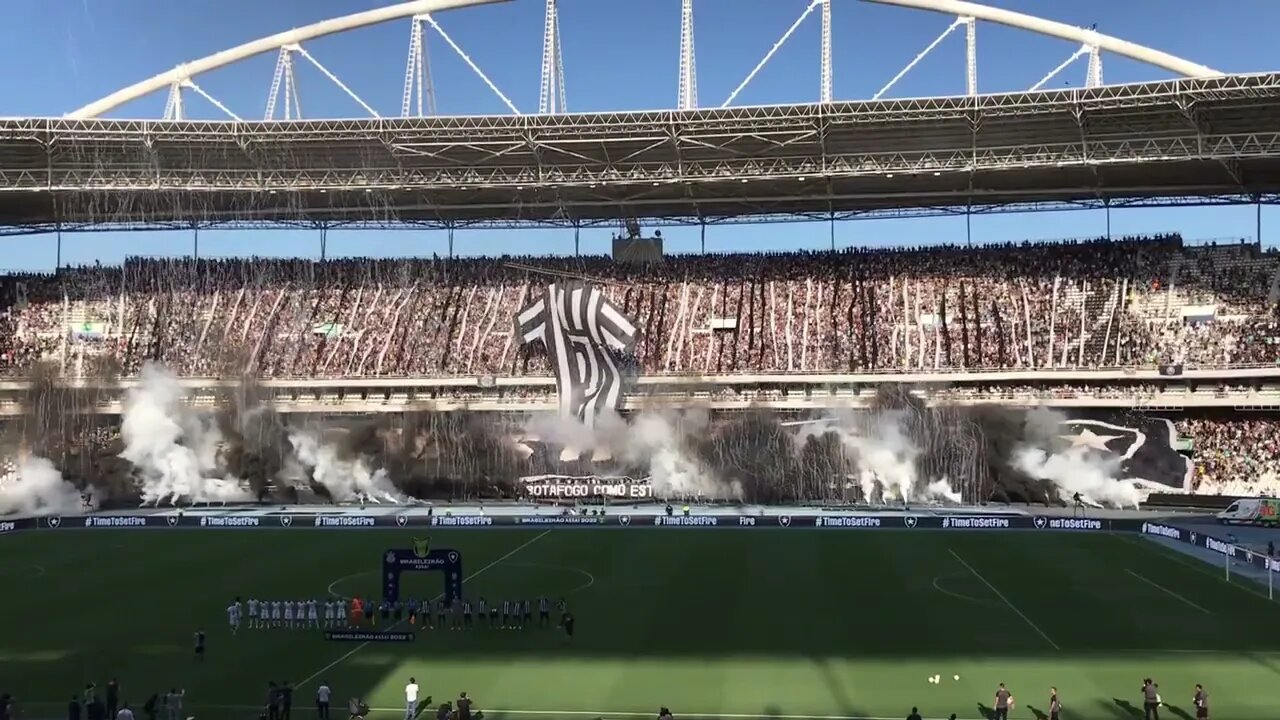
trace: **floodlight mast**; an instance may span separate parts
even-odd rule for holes
[[[693,0],[682,0],[680,50],[678,92],[678,100],[677,107],[681,110],[690,110],[698,108],[693,12]]]
[[[563,63],[558,17],[557,0],[546,0],[544,15],[544,30],[539,109],[539,114],[554,114],[567,112]]]

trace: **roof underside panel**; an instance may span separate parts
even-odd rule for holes
[[[624,218],[718,218],[756,215],[825,217],[898,208],[988,207],[1051,201],[1273,194],[1280,189],[1280,74],[1185,80],[1032,94],[674,112],[257,123],[169,121],[0,120],[0,226],[96,225],[140,223],[377,222],[463,224],[487,221],[589,223]]]

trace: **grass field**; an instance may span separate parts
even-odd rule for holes
[[[1137,538],[1101,534],[655,530],[435,531],[431,545],[463,552],[469,597],[568,596],[578,630],[571,641],[554,631],[428,631],[412,645],[327,643],[310,630],[227,631],[224,608],[231,597],[292,598],[360,593],[377,596],[381,551],[410,543],[406,533],[370,531],[197,531],[31,532],[0,541],[0,581],[7,589],[0,625],[0,689],[14,692],[26,718],[63,718],[66,699],[86,682],[120,678],[123,698],[138,707],[149,693],[175,685],[187,689],[187,714],[200,718],[255,718],[269,679],[297,684],[295,717],[310,718],[313,688],[324,679],[335,689],[335,718],[346,698],[359,694],[390,717],[403,714],[402,686],[411,674],[437,702],[467,691],[490,718],[648,717],[663,703],[681,717],[903,718],[914,704],[928,717],[981,718],[997,682],[1007,682],[1019,702],[1011,717],[1040,718],[1050,685],[1059,686],[1068,718],[1132,719],[1141,677],[1156,678],[1173,717],[1189,717],[1192,685],[1202,681],[1211,692],[1216,719],[1273,720],[1280,716],[1280,608],[1253,589],[1224,582],[1216,570]],[[440,577],[405,575],[405,593],[436,594]],[[191,634],[202,627],[210,635],[208,662],[193,662]]]

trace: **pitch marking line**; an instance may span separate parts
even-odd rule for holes
[[[1002,593],[975,569],[953,550],[948,549],[949,553],[954,557],[984,584],[1026,623],[1030,627],[1037,633],[1055,650],[1061,652],[1061,648],[1043,631],[1034,623]]]
[[[1130,569],[1126,568],[1126,572],[1132,576],[1166,593],[1174,598],[1199,611],[1206,614],[1212,615],[1212,612],[1193,602],[1181,595],[1149,579]]]
[[[843,715],[759,713],[755,714],[733,713],[702,713],[681,711],[681,716],[714,720],[718,718],[733,720],[900,720],[898,716],[865,716]],[[653,712],[590,710],[539,710],[517,709],[484,709],[485,714],[504,715],[549,716],[579,716],[597,718],[650,718],[654,716]],[[200,704],[199,708],[215,710],[260,710],[262,706],[252,705]],[[370,714],[395,714],[403,716],[405,707],[370,707]],[[65,705],[63,701],[58,702],[38,703],[27,701],[26,705]],[[980,720],[976,718],[958,718],[958,720]]]
[[[328,594],[333,597],[338,599],[345,600],[344,596],[336,592],[334,588],[345,581],[359,577],[378,574],[376,571],[365,571],[347,575],[339,578],[333,581],[328,585],[327,590]]]
[[[1120,542],[1141,548],[1158,557],[1177,563],[1206,576],[1222,581],[1224,575],[1216,570],[1222,569],[1220,565],[1202,560],[1197,556],[1188,555],[1176,549],[1160,544],[1153,538],[1130,538],[1122,533],[1108,533]],[[1272,600],[1259,587],[1261,581],[1246,575],[1241,575],[1248,581],[1243,583],[1228,581],[1227,584],[1251,595],[1270,601]]]
[[[551,529],[547,529],[499,558],[491,562],[468,576],[468,578],[474,578],[480,575],[521,551],[551,532]],[[360,644],[337,659],[299,682],[295,687],[303,687],[326,672],[339,665],[371,643],[367,641]],[[406,620],[401,620],[385,628],[384,631],[389,631],[403,624]],[[434,599],[443,597],[443,592]]]
[[[935,590],[948,596],[968,602],[989,607],[997,604],[985,599],[977,598],[949,590],[941,585],[942,581],[954,576],[952,575],[939,575],[933,579],[932,584]]]

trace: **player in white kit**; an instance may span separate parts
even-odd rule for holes
[[[291,601],[285,601],[283,611],[283,619],[286,627],[292,628],[294,624],[294,603]]]
[[[238,633],[238,630],[240,626],[240,605],[233,603],[227,607],[228,620],[230,629],[233,635]]]
[[[308,603],[308,621],[309,627],[317,628],[320,627],[318,616],[317,602],[311,599]]]
[[[247,604],[248,616],[248,628],[255,628],[259,627],[258,623],[259,611],[259,605],[257,600],[251,597]]]
[[[273,627],[279,627],[282,619],[282,603],[279,601],[273,601],[271,604],[271,618]]]

